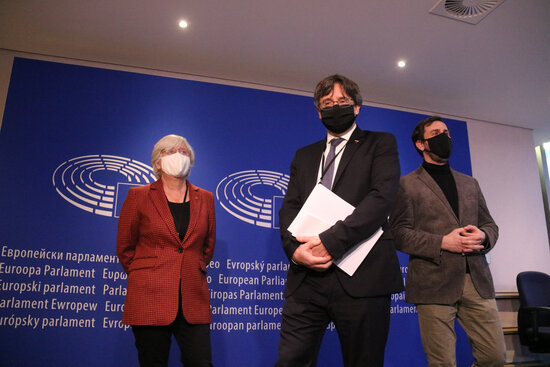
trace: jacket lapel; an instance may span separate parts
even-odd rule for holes
[[[198,192],[199,188],[191,184],[187,180],[187,184],[189,189],[188,193],[189,197],[190,211],[189,225],[187,231],[183,240],[183,248],[187,247],[192,243],[188,241],[191,234],[194,230],[198,222],[198,218],[200,217],[200,213],[202,206],[202,201],[201,196]]]
[[[332,187],[335,188],[343,173],[346,167],[361,144],[366,140],[367,132],[363,131],[357,126],[346,145],[345,150],[343,151],[333,183]]]
[[[319,182],[319,171],[322,160],[323,153],[326,147],[326,139],[317,142],[312,153],[312,165],[307,165],[308,169],[306,176],[306,190],[308,196],[314,188]]]
[[[459,215],[461,220],[467,224],[468,219],[467,212],[468,195],[471,194],[468,189],[469,185],[461,179],[463,178],[459,176],[455,172],[452,168],[451,171],[457,188],[458,204]]]
[[[420,180],[430,189],[441,202],[445,207],[450,214],[455,218],[457,222],[459,221],[454,212],[443,192],[439,186],[426,170],[421,166],[415,171]],[[460,195],[459,193],[459,199]],[[460,198],[459,202],[460,203]]]
[[[174,222],[172,215],[169,208],[165,194],[163,188],[161,178],[155,182],[151,184],[149,194],[154,205],[160,217],[165,224],[169,230],[172,236],[179,242],[179,238]]]

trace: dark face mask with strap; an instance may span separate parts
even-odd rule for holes
[[[450,137],[445,133],[441,133],[431,138],[424,140],[428,143],[430,150],[426,149],[425,151],[430,152],[444,159],[448,159],[450,157],[452,150],[452,141]]]
[[[334,106],[326,108],[320,110],[321,115],[321,119],[325,127],[331,132],[335,134],[340,134],[344,132],[350,128],[355,121],[356,117],[353,105],[334,105]]]

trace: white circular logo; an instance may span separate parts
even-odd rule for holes
[[[271,228],[279,228],[278,223],[278,209],[287,190],[289,180],[289,176],[281,173],[264,170],[248,170],[234,173],[222,179],[219,183],[216,189],[216,197],[222,207],[231,215],[247,223],[262,227]]]
[[[130,187],[144,185],[156,180],[152,168],[144,163],[124,157],[108,155],[88,155],[70,159],[64,162],[57,167],[52,176],[53,185],[60,196],[68,202],[81,209],[94,214],[111,217],[118,217],[118,213]]]

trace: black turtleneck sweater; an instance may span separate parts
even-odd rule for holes
[[[430,175],[436,182],[443,192],[446,198],[454,212],[457,218],[459,218],[458,203],[458,196],[457,191],[456,184],[453,177],[451,173],[449,164],[439,165],[429,163],[424,161],[422,165],[423,167]]]

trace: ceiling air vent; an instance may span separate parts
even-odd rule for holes
[[[465,22],[472,24],[477,24],[505,0],[440,0],[430,11],[430,13]]]

